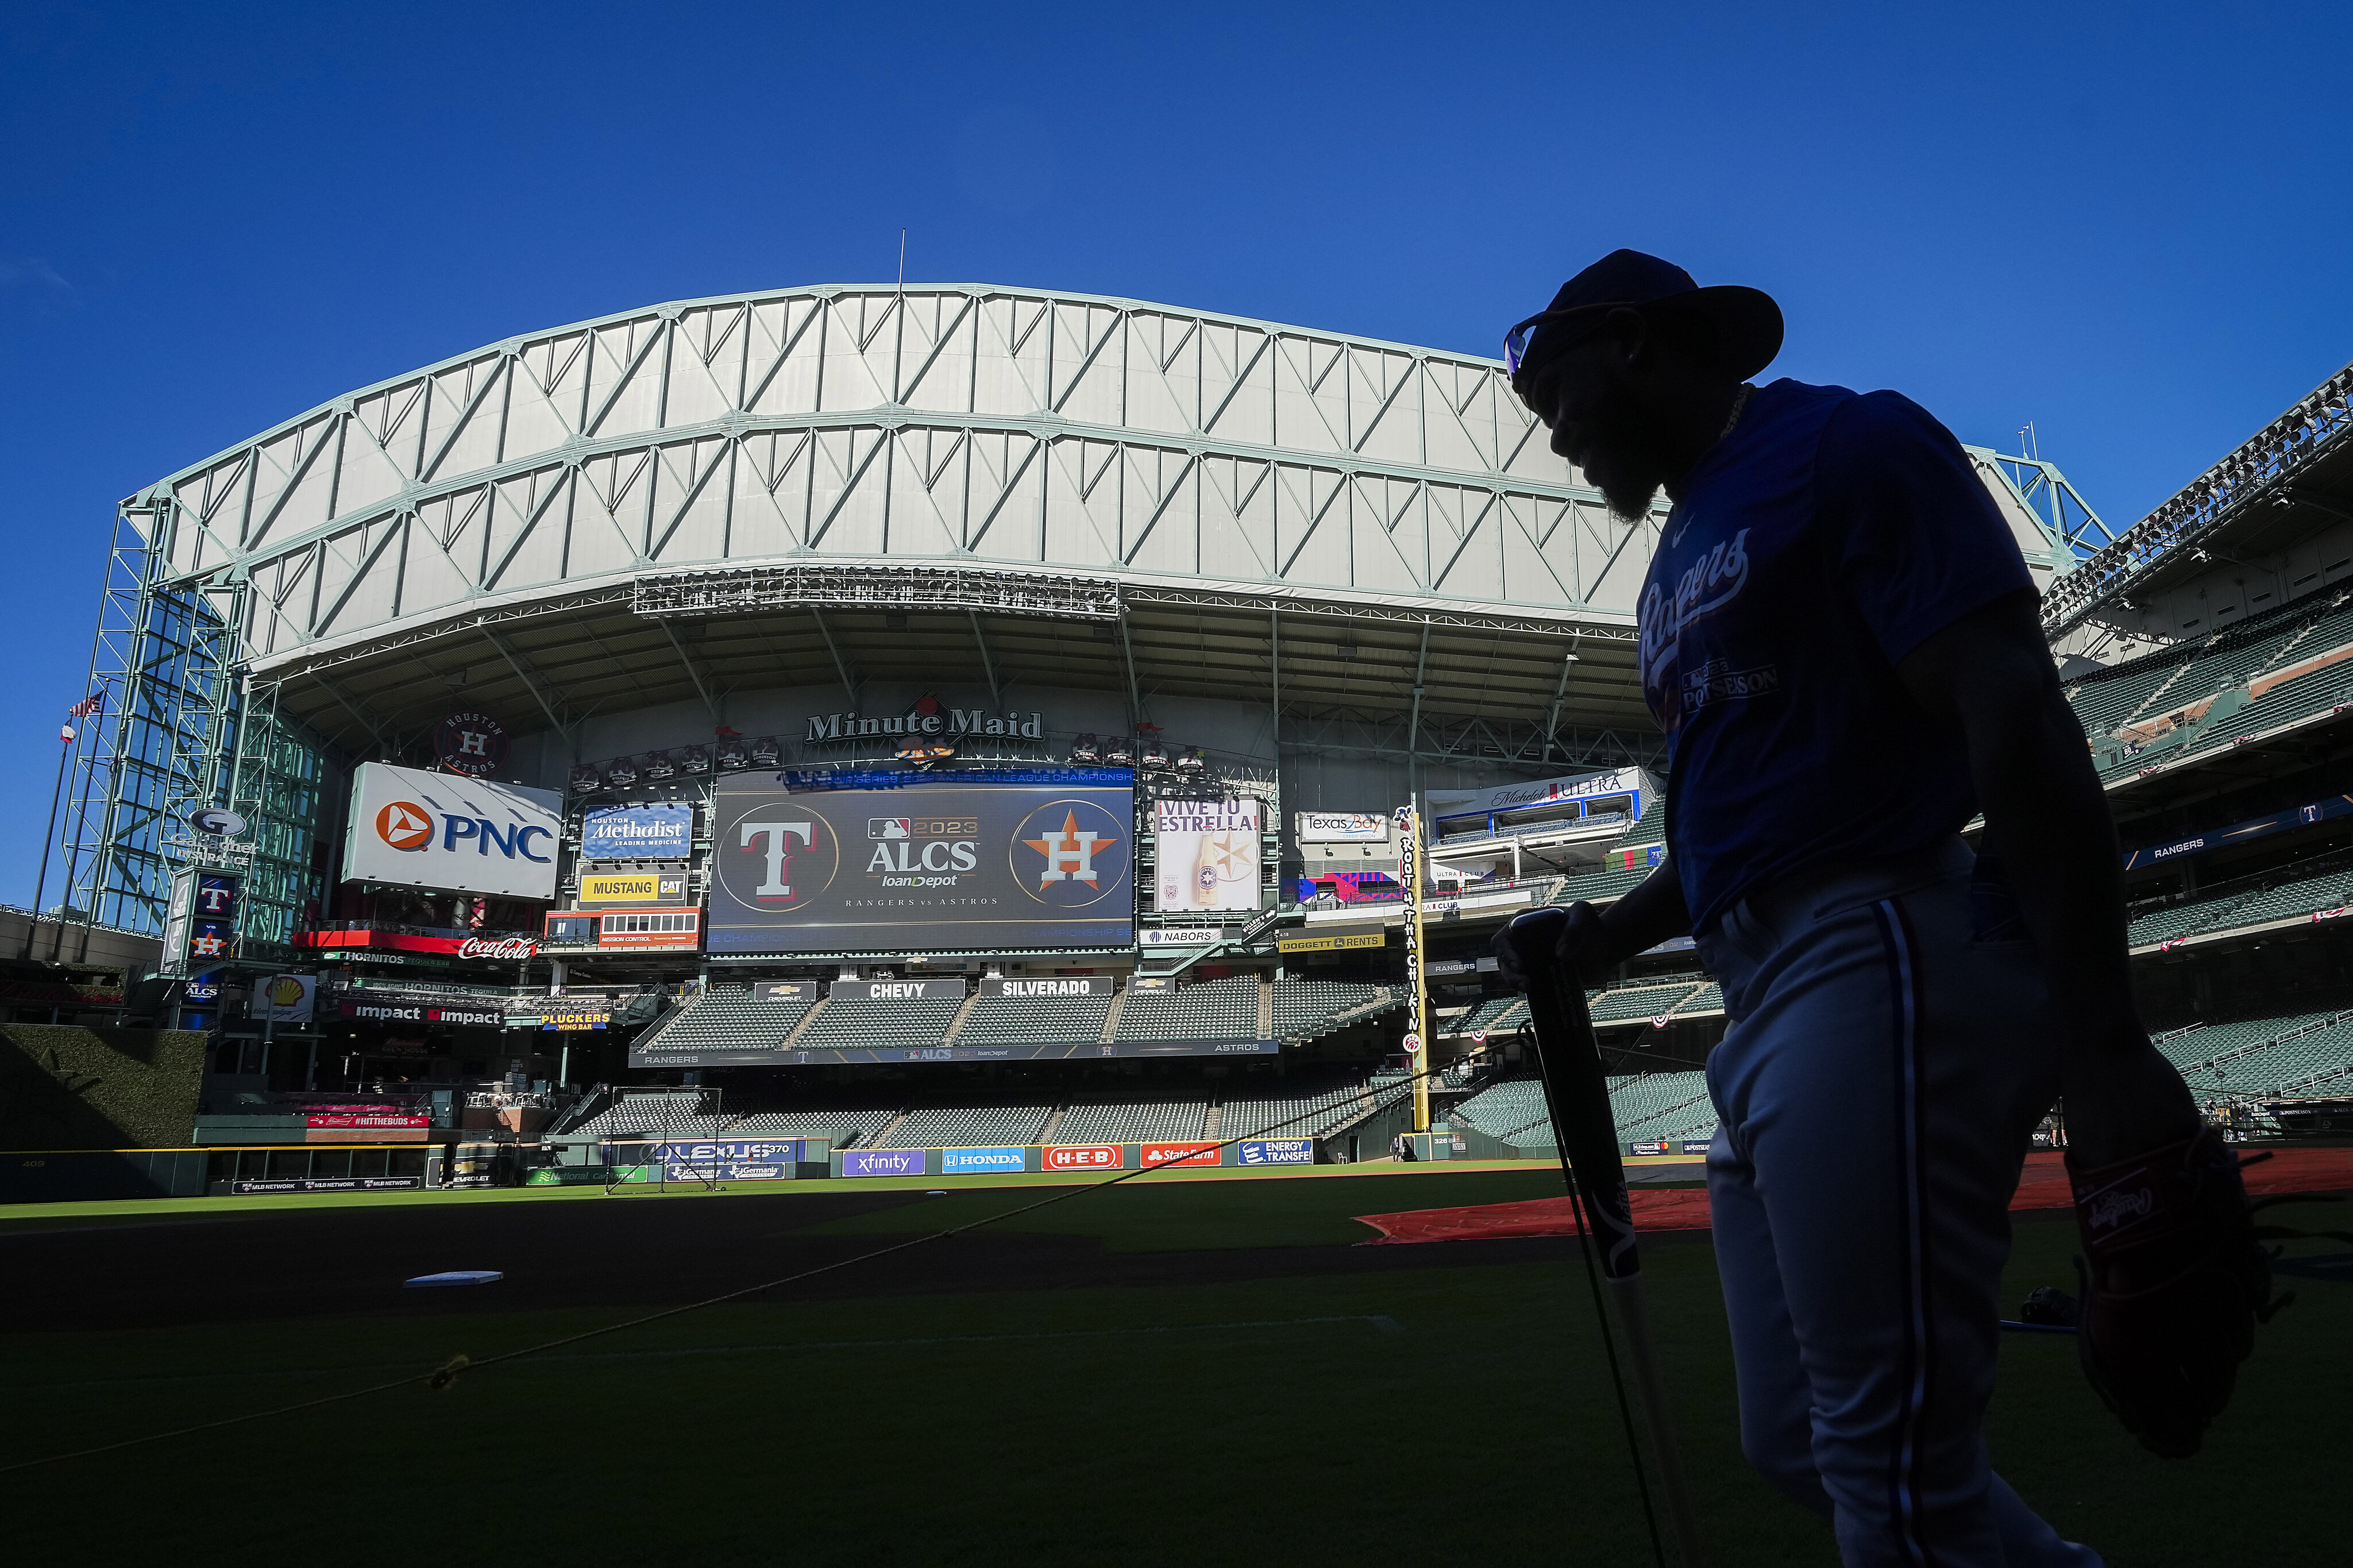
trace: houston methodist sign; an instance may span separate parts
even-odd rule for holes
[[[364,763],[356,771],[343,875],[349,879],[543,900],[554,897],[561,797],[553,792],[376,763]]]

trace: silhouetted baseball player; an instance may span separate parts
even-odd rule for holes
[[[1640,679],[1669,745],[1667,861],[1619,902],[1522,916],[1498,945],[1508,979],[1547,959],[1583,979],[1686,931],[1723,989],[1730,1026],[1707,1065],[1721,1126],[1707,1161],[1715,1243],[1734,1338],[1745,1452],[1776,1487],[1831,1520],[1849,1564],[2082,1565],[2100,1559],[2061,1538],[1989,1468],[1979,1424],[1994,1382],[2009,1208],[2032,1129],[2063,1090],[2074,1159],[2095,1168],[2196,1137],[2200,1122],[2183,1081],[2150,1044],[2130,998],[2118,854],[2081,728],[2063,698],[2020,549],[1955,437],[1905,397],[1782,381],[1749,385],[1781,344],[1780,310],[1755,289],[1699,287],[1678,267],[1623,249],[1583,270],[1506,340],[1514,388],[1621,518],[1641,521],[1662,486],[1673,502],[1638,605]],[[1981,810],[1985,849],[1973,855],[1958,830]]]

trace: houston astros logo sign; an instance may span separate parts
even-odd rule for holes
[[[1016,827],[1008,847],[1017,885],[1040,903],[1055,908],[1076,909],[1092,905],[1125,888],[1129,836],[1117,817],[1093,799],[1066,798],[1047,802],[1031,810]]]
[[[432,819],[425,807],[407,801],[395,801],[384,806],[377,815],[375,824],[376,834],[394,849],[404,851],[422,850],[428,847],[433,836]]]

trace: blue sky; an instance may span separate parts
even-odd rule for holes
[[[2353,160],[2341,121],[2353,22],[2332,7],[1578,5],[1182,9],[735,5],[57,6],[18,0],[0,14],[0,519],[13,566],[0,725],[24,768],[0,775],[0,900],[29,901],[61,710],[80,694],[113,502],[135,489],[340,393],[513,333],[678,297],[891,276],[903,224],[912,279],[991,281],[1130,296],[1482,353],[1586,260],[1626,244],[1777,295],[1791,329],[1777,374],[1910,393],[1970,442],[2014,448],[2023,423],[2112,523],[2129,523],[2353,354]]]

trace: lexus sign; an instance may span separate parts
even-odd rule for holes
[[[346,879],[548,901],[554,897],[560,801],[557,793],[379,763],[366,763],[356,771],[343,875]]]

